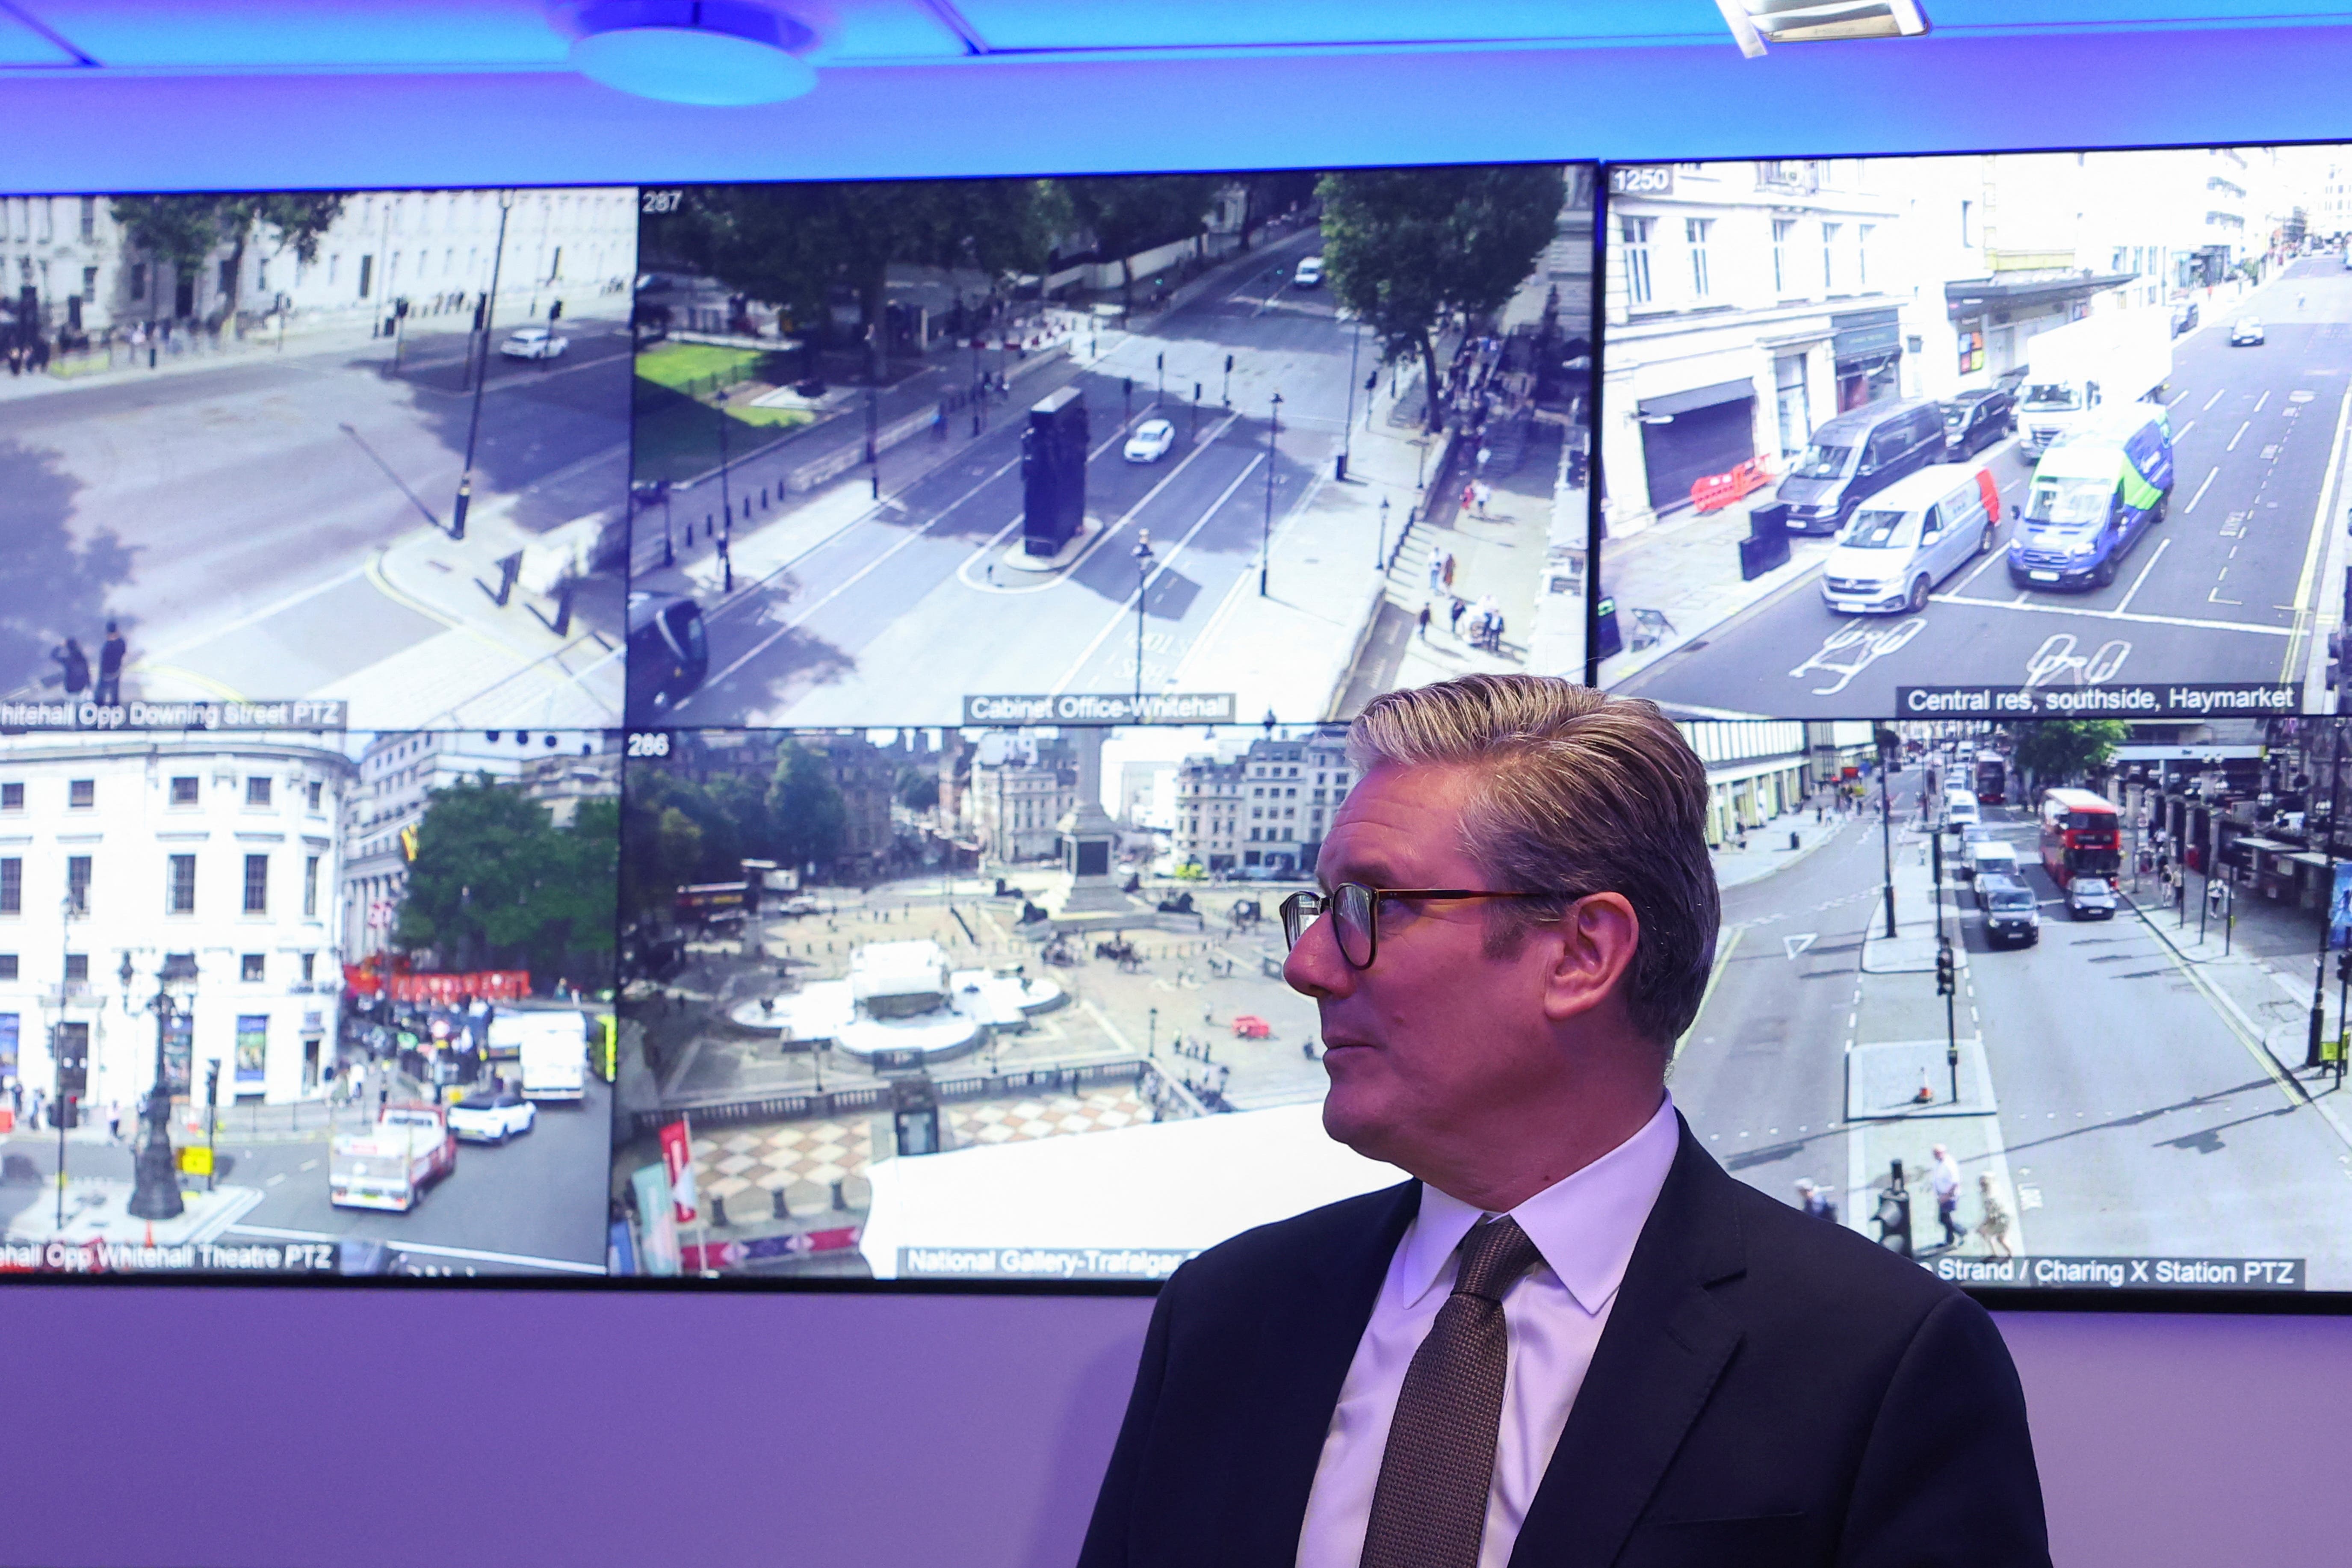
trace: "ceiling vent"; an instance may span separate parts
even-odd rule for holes
[[[806,57],[824,43],[831,16],[819,6],[796,3],[788,6],[754,0],[582,0],[556,7],[556,21],[572,37],[571,64],[583,75],[622,92],[664,101],[707,106],[736,106],[773,102],[801,96],[814,89],[817,74]]]

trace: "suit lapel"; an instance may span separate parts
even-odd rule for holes
[[[1745,1264],[1737,1215],[1725,1187],[1730,1181],[1684,1125],[1677,1155],[1635,1249],[1584,1383],[1514,1547],[1512,1567],[1601,1568],[1614,1558],[1740,1342],[1739,1324],[1709,1295],[1706,1286],[1740,1272]]]
[[[1377,1225],[1353,1226],[1329,1247],[1302,1258],[1298,1289],[1269,1293],[1263,1302],[1250,1408],[1257,1417],[1251,1430],[1234,1435],[1233,1512],[1226,1564],[1288,1568],[1295,1561],[1306,1507],[1338,1398],[1399,1241],[1418,1209],[1420,1184],[1410,1181],[1378,1195],[1387,1200]]]

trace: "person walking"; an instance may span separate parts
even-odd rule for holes
[[[1451,598],[1449,613],[1449,632],[1458,639],[1460,635],[1460,624],[1466,608],[1465,602],[1458,595]]]
[[[1418,632],[1421,640],[1426,641],[1433,616],[1429,604],[1425,602],[1421,607],[1417,617]]]
[[[1838,1209],[1834,1201],[1820,1190],[1811,1179],[1800,1179],[1796,1185],[1801,1211],[1811,1216],[1825,1220],[1833,1225],[1838,1222]]]
[[[1939,1143],[1931,1146],[1930,1189],[1936,1199],[1938,1220],[1944,1231],[1943,1247],[1949,1247],[1960,1241],[1966,1234],[1957,1223],[1958,1194],[1960,1184],[1960,1173],[1946,1145]]]
[[[2011,1216],[2006,1199],[1993,1173],[1987,1171],[1979,1173],[1979,1182],[1982,1216],[1976,1229],[1986,1243],[1989,1255],[2005,1258],[2014,1256],[2009,1238]]]
[[[1489,516],[1488,509],[1492,497],[1492,486],[1483,479],[1474,481],[1474,492],[1476,515],[1483,520]]]
[[[106,626],[107,635],[101,645],[98,679],[94,695],[95,700],[101,705],[119,705],[121,701],[121,676],[127,651],[127,644],[115,621],[109,620]]]

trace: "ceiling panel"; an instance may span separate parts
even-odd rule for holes
[[[75,55],[41,33],[38,29],[0,4],[0,67],[69,67],[80,63]]]
[[[1433,42],[1467,43],[1552,39],[1665,39],[1676,35],[1727,39],[1721,17],[1709,0],[1471,0],[1437,5],[1423,0],[1184,0],[1180,4],[1108,5],[1099,0],[959,0],[957,7],[993,51],[1262,47]]]
[[[568,47],[536,0],[18,0],[18,9],[43,23],[104,67],[140,69],[303,68],[523,68],[564,65]]]

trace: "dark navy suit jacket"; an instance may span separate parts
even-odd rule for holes
[[[1858,1235],[1773,1201],[1727,1174],[1685,1127],[1668,1178],[1641,1235],[1590,1370],[1512,1552],[1512,1568],[2049,1568],[2042,1506],[2020,1381],[1991,1319],[1968,1297]],[[1410,1182],[1248,1232],[1200,1255],[1171,1276],[1155,1305],[1133,1394],[1081,1553],[1081,1568],[1291,1568],[1330,1415],[1393,1252],[1418,1205],[1419,1184]]]

